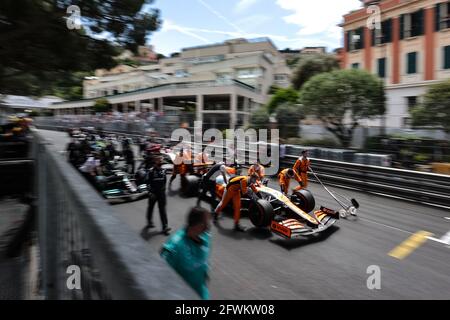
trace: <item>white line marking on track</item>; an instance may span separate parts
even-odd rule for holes
[[[443,236],[443,237],[439,239],[431,237],[428,237],[428,239],[442,244],[446,245],[450,247],[450,231]]]
[[[427,239],[432,241],[446,245],[450,247],[450,244],[443,241],[442,240],[431,237],[427,237]]]
[[[411,232],[394,227],[380,223],[374,221],[366,218],[360,217],[360,220],[362,220],[376,224],[381,226],[395,230],[412,235],[413,234],[415,233]]]
[[[448,245],[450,245],[450,231],[446,233],[440,240],[444,242]]]
[[[429,240],[443,244],[449,247],[450,249],[450,231],[440,239],[435,238],[430,236],[426,237]],[[375,224],[391,229],[395,230],[412,235],[415,233],[411,232],[394,227],[380,223],[374,221],[369,219],[360,217],[360,220],[362,220]]]
[[[363,220],[371,223],[376,224],[383,227],[395,230],[412,235],[415,232],[411,232],[394,227],[390,226],[389,225],[377,222],[374,221],[366,218],[361,218],[360,216],[360,220]],[[432,241],[437,242],[446,246],[449,248],[450,248],[450,230],[447,234],[440,239],[437,239],[430,236],[431,237],[426,237],[427,239]]]

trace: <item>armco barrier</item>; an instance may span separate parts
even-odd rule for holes
[[[430,204],[450,207],[450,176],[390,168],[318,159],[311,159],[312,167],[322,181],[331,184],[349,187],[364,191],[377,193]],[[285,160],[285,165],[292,165],[297,158],[292,156],[287,156]]]
[[[106,202],[65,159],[58,151],[35,131],[34,136],[33,151],[35,162],[36,181],[35,188],[38,199],[38,235],[40,252],[42,293],[46,299],[199,299],[194,292],[166,263],[157,252],[152,251],[140,237],[125,226],[115,215],[114,210]],[[70,290],[67,285],[68,278],[71,274],[67,273],[68,267],[73,265],[81,268],[81,289]]]

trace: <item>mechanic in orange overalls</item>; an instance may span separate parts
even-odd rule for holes
[[[263,166],[258,163],[257,164],[250,166],[249,170],[248,171],[248,176],[256,175],[258,177],[257,180],[257,184],[261,185],[265,176],[265,171]]]
[[[195,172],[196,172],[202,175],[207,173],[208,171],[209,170],[207,165],[210,164],[212,165],[214,163],[210,162],[208,154],[204,151],[197,154],[194,159],[194,164],[193,164]]]
[[[214,223],[217,223],[219,213],[221,213],[231,200],[233,202],[234,216],[234,231],[244,232],[247,230],[241,226],[239,222],[240,220],[241,198],[241,192],[243,195],[252,191],[258,193],[255,185],[257,178],[256,174],[251,176],[238,176],[230,179],[226,187],[221,201],[215,210],[214,215]]]
[[[302,183],[302,185],[300,189],[303,188],[307,189],[308,183],[308,172],[310,165],[310,159],[308,159],[308,151],[303,149],[302,153],[302,157],[299,158],[295,163],[293,168],[296,173],[296,174],[300,175]]]
[[[286,195],[288,195],[289,191],[290,179],[295,179],[300,185],[295,189],[296,191],[301,189],[301,181],[302,183],[300,176],[292,169],[288,168],[281,171],[279,175],[278,174],[280,189],[281,187],[281,192],[285,194]]]
[[[178,154],[176,156],[174,162],[173,172],[169,182],[170,186],[175,178],[176,178],[177,174],[179,174],[183,177],[187,174],[189,170],[189,166],[191,165],[191,154],[189,150],[187,149],[182,148]]]
[[[207,153],[203,151],[197,154],[194,159],[194,164],[205,164],[209,162],[209,158]]]

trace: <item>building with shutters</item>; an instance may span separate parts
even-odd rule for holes
[[[386,86],[387,106],[385,125],[393,128],[406,127],[410,126],[410,118],[409,109],[416,105],[431,84],[450,78],[450,1],[436,0],[384,0],[374,1],[367,0],[362,2],[363,7],[345,15],[342,25],[344,33],[344,49],[341,54],[342,66],[347,69],[352,68],[364,69],[376,74],[384,80]],[[377,8],[381,14],[381,29],[368,27]],[[372,126],[382,125],[383,119],[368,122]]]

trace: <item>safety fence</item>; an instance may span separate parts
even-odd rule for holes
[[[312,159],[312,168],[323,182],[337,186],[350,187],[362,191],[385,195],[407,200],[415,201],[428,204],[450,207],[450,176],[390,168],[349,163],[318,159]],[[287,156],[284,162],[287,165],[292,165],[297,158],[292,156]],[[314,176],[310,175],[313,181]]]
[[[330,185],[350,188],[370,193],[398,198],[422,203],[432,205],[442,206],[450,208],[450,175],[445,175],[415,171],[363,164],[359,164],[340,161],[319,159],[311,157],[311,168],[321,181]],[[279,161],[281,168],[292,167],[300,156],[288,153]],[[247,159],[251,159],[251,163],[255,163],[259,156],[254,152],[249,152],[245,150],[247,153]],[[307,173],[312,181],[317,182],[316,178],[312,172]]]
[[[438,206],[450,207],[450,175],[445,175],[407,170],[363,164],[359,164],[340,161],[319,159],[311,157],[311,168],[321,181],[330,185],[342,187],[347,187],[361,191],[403,199]],[[291,154],[288,147],[288,153],[279,161],[281,168],[292,167],[300,156]],[[258,154],[245,150],[251,163],[255,163],[258,158]],[[317,182],[316,178],[312,172],[308,173],[310,180]]]
[[[159,256],[158,252],[152,251],[140,237],[125,226],[116,215],[114,210],[85,180],[50,143],[45,140],[38,132],[34,131],[33,153],[35,161],[35,190],[38,200],[38,232],[40,259],[40,269],[42,293],[46,299],[198,299],[193,291]],[[80,271],[81,288],[77,288],[77,271]]]

